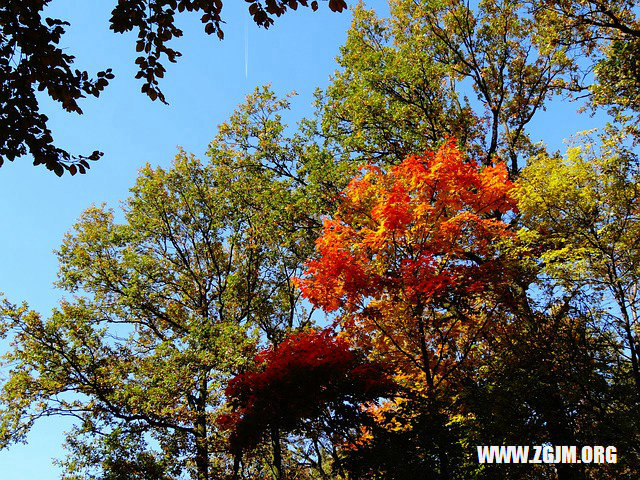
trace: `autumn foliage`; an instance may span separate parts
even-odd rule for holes
[[[479,330],[486,324],[485,303],[490,293],[507,282],[509,274],[500,249],[500,242],[511,236],[509,226],[500,218],[516,208],[512,195],[513,187],[504,164],[482,167],[472,160],[466,159],[451,138],[436,151],[409,157],[386,173],[378,167],[368,166],[363,175],[352,180],[345,191],[336,216],[325,220],[323,232],[316,244],[317,257],[309,262],[306,277],[298,281],[304,296],[327,312],[343,309],[339,321],[347,334],[378,354],[410,379],[409,384],[415,386],[417,377],[423,378],[431,389],[465,357]]]
[[[57,249],[59,302],[49,315],[0,299],[0,440],[0,450],[29,440],[31,427],[51,416],[73,420],[63,442],[67,455],[56,463],[64,479],[227,480],[494,480],[636,480],[640,478],[640,106],[640,2],[605,0],[483,1],[388,0],[388,19],[378,16],[379,6],[357,2],[332,81],[314,94],[314,114],[288,126],[293,93],[280,98],[267,86],[256,88],[218,129],[203,160],[180,150],[171,167],[145,165],[121,210],[92,206],[84,212]],[[4,0],[0,5],[0,162],[28,155],[58,175],[84,173],[101,152],[78,157],[56,146],[38,103],[42,95],[79,114],[82,96],[99,96],[114,76],[110,69],[95,74],[75,69],[65,41],[66,20],[45,18],[52,0]],[[114,0],[109,27],[116,33],[134,32],[136,77],[150,100],[166,101],[160,88],[167,64],[181,57],[173,44],[182,34],[180,17],[197,14],[206,33],[223,39],[225,0]],[[603,107],[612,115],[603,131],[579,133],[563,156],[533,121],[557,99],[569,95],[594,112]],[[565,446],[559,462],[495,464],[480,461],[479,445],[615,446],[618,457],[577,448],[575,462],[565,462]],[[245,0],[252,22],[267,29],[283,14],[302,8],[345,11],[346,0]],[[272,51],[305,54],[291,45],[299,36]]]
[[[507,170],[504,164],[482,168],[475,162],[466,159],[450,139],[437,152],[409,158],[386,173],[377,167],[367,166],[366,173],[349,184],[338,213],[334,218],[325,220],[323,233],[316,243],[317,259],[309,261],[307,276],[300,284],[305,296],[313,303],[329,312],[343,306],[349,309],[361,307],[365,298],[378,296],[384,292],[401,294],[404,300],[412,303],[436,300],[452,292],[472,292],[482,289],[499,271],[495,242],[509,234],[507,225],[495,216],[516,208],[511,193],[514,185],[508,180]]]
[[[280,431],[289,432],[303,426],[304,422],[318,417],[329,408],[336,427],[353,425],[353,419],[361,413],[360,404],[374,400],[393,391],[393,383],[380,364],[369,362],[358,352],[350,348],[348,341],[335,335],[329,330],[312,330],[289,335],[279,346],[266,348],[256,356],[254,368],[233,378],[227,385],[226,394],[233,409],[232,413],[220,416],[218,424],[231,431],[230,440],[232,450],[236,452],[255,446],[265,434],[276,428]]]

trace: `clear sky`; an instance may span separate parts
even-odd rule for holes
[[[6,163],[0,170],[0,289],[14,304],[25,300],[35,309],[46,315],[57,304],[61,294],[51,286],[56,277],[57,263],[52,251],[60,245],[62,238],[86,207],[104,202],[114,207],[126,197],[140,167],[147,163],[168,166],[179,147],[202,156],[217,127],[255,87],[269,83],[279,95],[296,89],[299,95],[292,103],[291,123],[309,114],[313,91],[328,84],[330,75],[337,67],[335,59],[346,36],[351,13],[331,13],[324,1],[316,13],[302,7],[281,17],[269,30],[259,29],[249,19],[246,2],[226,0],[222,16],[226,21],[224,42],[206,35],[196,15],[177,19],[185,34],[174,46],[183,53],[177,64],[165,63],[167,74],[161,85],[170,106],[154,103],[139,92],[141,83],[135,79],[135,35],[115,35],[107,28],[110,11],[117,1],[53,0],[47,15],[72,22],[61,43],[76,59],[76,67],[93,73],[111,66],[117,76],[98,99],[87,99],[81,103],[85,115],[67,114],[46,98],[42,103],[57,145],[77,154],[88,154],[97,148],[106,154],[101,160],[93,163],[88,175],[57,177],[43,167],[33,167],[29,157]],[[59,471],[51,463],[54,457],[62,457],[63,432],[71,423],[58,419],[43,419],[30,433],[27,445],[18,445],[0,453],[0,480],[53,480],[59,478]],[[534,140],[543,140],[553,149],[562,148],[562,139],[578,131],[603,124],[585,115],[577,116],[575,104],[557,101],[534,119]],[[387,11],[384,0],[367,2],[382,14]],[[245,43],[248,34],[248,58],[245,57]],[[0,354],[7,345],[0,343]]]

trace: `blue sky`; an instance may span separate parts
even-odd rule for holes
[[[295,90],[300,94],[292,103],[291,123],[309,114],[313,91],[328,84],[330,74],[338,67],[335,61],[350,22],[350,13],[330,13],[326,2],[321,2],[319,11],[301,8],[282,16],[270,30],[258,29],[249,19],[245,2],[226,1],[223,14],[226,21],[224,42],[206,35],[196,15],[178,20],[186,35],[174,44],[183,54],[177,64],[166,63],[167,73],[161,87],[171,105],[153,103],[140,93],[140,83],[134,79],[135,35],[115,35],[107,29],[110,12],[116,0],[97,2],[70,0],[53,0],[47,15],[69,20],[71,24],[61,43],[76,57],[76,67],[93,72],[112,66],[116,77],[99,99],[87,99],[81,103],[85,115],[66,114],[56,105],[44,99],[42,103],[57,144],[73,153],[87,154],[98,148],[106,154],[86,175],[58,177],[41,167],[32,167],[29,157],[6,163],[0,170],[0,288],[14,304],[26,300],[32,308],[46,314],[57,304],[61,294],[52,287],[58,266],[53,252],[84,209],[91,205],[105,202],[113,207],[126,198],[140,167],[148,162],[154,165],[169,165],[179,147],[202,156],[217,127],[255,87],[269,83],[279,95]],[[51,480],[59,478],[58,470],[50,464],[53,457],[62,457],[63,432],[71,423],[58,419],[44,419],[29,434],[27,445],[18,445],[0,453],[0,477],[4,480]],[[597,126],[602,122],[576,112],[577,105],[557,100],[533,121],[534,140],[543,140],[553,149],[562,148],[562,139],[580,130]],[[384,0],[367,3],[381,13],[387,10]],[[248,39],[248,64],[245,60],[246,35]],[[0,342],[0,351],[7,347]]]

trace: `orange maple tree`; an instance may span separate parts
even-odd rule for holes
[[[341,310],[337,321],[354,342],[368,349],[395,368],[401,382],[430,396],[469,355],[476,339],[488,325],[493,296],[508,281],[509,273],[500,242],[513,234],[503,218],[516,209],[512,193],[514,188],[504,163],[484,167],[465,157],[450,138],[437,151],[409,157],[386,172],[375,166],[365,167],[363,174],[352,180],[344,192],[336,214],[325,220],[322,234],[316,242],[316,258],[308,262],[305,277],[297,282],[307,300],[328,312]]]

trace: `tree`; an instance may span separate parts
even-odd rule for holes
[[[12,335],[14,348],[5,357],[2,365],[12,367],[1,394],[0,437],[2,447],[23,439],[36,419],[53,415],[72,415],[80,420],[68,440],[73,458],[66,463],[70,475],[87,475],[105,479],[135,471],[153,472],[178,478],[189,476],[203,480],[230,472],[232,458],[225,453],[225,439],[214,423],[223,401],[223,386],[255,353],[258,326],[272,324],[265,317],[278,317],[286,307],[296,309],[295,297],[290,298],[287,277],[274,267],[271,244],[260,242],[259,219],[236,198],[237,189],[218,172],[222,167],[203,163],[181,152],[170,170],[147,167],[143,169],[124,210],[124,223],[116,222],[114,213],[100,206],[88,209],[60,247],[60,286],[75,295],[74,300],[66,300],[46,319],[24,307],[5,303],[2,309],[2,333]],[[286,312],[286,317],[296,321],[298,313]],[[85,455],[93,451],[102,455]]]
[[[60,19],[42,18],[42,12],[51,0],[6,0],[0,7],[0,116],[0,167],[6,159],[10,161],[28,153],[33,156],[34,165],[44,165],[60,177],[66,170],[72,175],[78,172],[85,173],[89,166],[88,160],[97,160],[102,154],[96,150],[90,156],[75,156],[54,145],[51,132],[47,126],[47,117],[40,112],[35,90],[44,91],[68,112],[83,113],[77,101],[87,95],[98,96],[114,76],[110,68],[97,73],[95,81],[86,71],[72,70],[74,57],[60,49],[59,44],[68,22]],[[175,24],[176,11],[202,13],[201,21],[207,34],[216,34],[218,38],[223,39],[222,0],[122,0],[115,5],[109,27],[116,33],[137,31],[136,50],[142,54],[135,60],[140,69],[135,76],[144,80],[141,90],[152,100],[166,101],[158,85],[165,72],[163,58],[174,63],[180,52],[168,46],[169,41],[184,34]],[[289,9],[296,10],[299,5],[318,10],[318,0],[249,0],[249,12],[257,25],[267,28],[274,23],[274,16],[279,17]],[[345,0],[329,0],[329,9],[340,12],[346,8]]]
[[[540,258],[544,270],[566,291],[573,295],[580,293],[592,296],[590,302],[603,318],[600,328],[606,332],[611,326],[622,341],[618,355],[630,363],[630,372],[637,390],[640,395],[640,353],[638,345],[638,326],[639,301],[637,286],[640,281],[640,261],[638,240],[640,235],[638,192],[640,187],[639,158],[627,141],[625,133],[611,127],[597,139],[583,135],[581,145],[569,149],[564,157],[543,155],[533,160],[524,171],[518,199],[529,240],[545,246]]]
[[[594,76],[585,75],[587,82],[581,82],[572,86],[573,90],[588,97],[593,108],[604,107],[613,115],[621,118],[630,113],[637,118],[640,71],[638,52],[640,47],[640,20],[637,14],[637,2],[633,0],[618,1],[602,0],[555,0],[544,2],[531,2],[534,15],[546,31],[541,40],[548,45],[565,45],[576,63],[588,74],[592,69]]]
[[[80,415],[83,422],[66,438],[71,457],[62,463],[71,474],[107,479],[128,473],[179,477],[206,467],[196,465],[196,436],[192,423],[197,375],[209,381],[205,401],[207,437],[199,436],[209,451],[209,474],[232,471],[233,455],[227,452],[226,437],[214,421],[223,401],[226,382],[253,359],[258,342],[268,346],[281,343],[288,332],[312,326],[312,320],[292,279],[302,274],[324,211],[334,195],[332,179],[341,178],[341,169],[334,166],[331,153],[315,143],[311,128],[304,121],[300,132],[290,137],[280,115],[290,104],[266,88],[258,89],[219,128],[204,163],[180,151],[171,170],[144,168],[121,217],[101,206],[88,209],[60,249],[60,286],[81,298],[61,303],[61,309],[47,319],[23,307],[4,305],[1,332],[15,338],[14,348],[3,364],[20,366],[9,378],[2,397],[2,447],[22,439],[35,419],[50,415]],[[248,470],[262,472],[272,468],[268,451],[244,461]],[[294,458],[289,467],[304,473],[307,459]],[[99,374],[117,371],[92,384],[93,372],[104,364]],[[289,447],[304,450],[304,440],[287,439]],[[98,387],[110,394],[95,400]],[[79,393],[79,399],[60,390]],[[166,424],[152,422],[158,415]]]
[[[484,306],[490,320],[474,339],[474,347],[468,355],[451,353],[451,369],[437,391],[440,404],[426,412],[424,393],[429,385],[419,364],[420,356],[414,311],[398,313],[405,297],[392,290],[406,278],[384,264],[385,257],[398,262],[414,250],[400,250],[386,257],[362,239],[378,197],[392,210],[396,199],[376,188],[358,205],[347,192],[330,224],[334,230],[321,235],[306,287],[311,302],[338,313],[337,321],[361,344],[371,348],[371,358],[383,358],[403,373],[420,392],[403,392],[393,409],[387,406],[380,410],[380,424],[348,461],[356,478],[408,478],[441,475],[447,463],[463,478],[481,473],[460,447],[494,438],[498,444],[513,444],[512,439],[546,438],[553,443],[571,444],[598,438],[615,438],[615,431],[625,432],[625,445],[633,452],[626,466],[546,469],[542,472],[510,472],[512,478],[536,478],[536,473],[562,479],[634,476],[636,414],[630,344],[612,330],[603,311],[608,304],[596,295],[581,295],[561,289],[539,258],[555,241],[530,242],[513,236],[491,241],[508,273],[495,279],[487,274],[488,289],[469,296],[450,283],[443,286],[444,299],[434,298],[444,319],[452,321],[465,313],[449,296]],[[527,138],[528,123],[553,94],[581,89],[579,67],[592,60],[588,45],[580,43],[578,26],[551,23],[538,10],[555,2],[482,2],[474,9],[459,2],[398,2],[391,3],[391,19],[380,19],[361,6],[356,9],[353,25],[339,61],[341,66],[328,90],[317,97],[322,114],[321,134],[340,152],[340,165],[370,162],[384,170],[402,163],[410,153],[434,146],[446,134],[459,136],[465,152],[476,163],[491,166],[497,157],[508,161],[510,178],[516,180],[525,159],[550,156]],[[594,28],[591,49],[604,49],[621,31]],[[511,233],[531,220],[517,214],[493,212],[493,219],[509,222]],[[391,308],[378,313],[375,282],[381,279]],[[629,90],[621,91],[621,99],[634,106],[633,77],[625,74]],[[580,195],[566,184],[571,180],[565,169],[558,169],[567,191],[558,193]],[[505,424],[496,419],[506,411],[517,412],[518,420]],[[580,237],[580,231],[564,224],[564,239]],[[615,61],[634,62],[633,47]],[[532,218],[546,210],[538,205],[526,209]],[[571,208],[572,199],[555,205],[560,213]],[[464,333],[461,341],[444,353],[464,351]],[[483,478],[501,478],[502,472],[482,471]],[[555,176],[551,166],[540,176],[544,181]],[[444,325],[436,334],[461,333]],[[480,102],[464,100],[473,88]],[[473,393],[487,396],[474,404]],[[541,203],[554,197],[540,193]],[[566,35],[572,42],[552,41]],[[611,80],[623,70],[610,70]],[[625,14],[624,18],[632,28],[634,20]],[[464,243],[465,230],[455,239]],[[564,267],[575,268],[571,258]]]
[[[372,166],[349,184],[333,217],[326,220],[304,279],[299,282],[305,297],[328,312],[337,311],[335,322],[354,343],[369,352],[370,358],[392,367],[400,389],[392,401],[376,409],[376,421],[345,455],[344,466],[353,478],[515,478],[519,479],[548,478],[568,479],[633,477],[635,452],[619,467],[561,465],[506,469],[480,468],[469,445],[494,444],[530,444],[540,440],[555,445],[589,444],[599,438],[613,442],[621,431],[630,437],[618,442],[633,451],[637,410],[624,379],[610,380],[619,362],[593,316],[598,308],[595,297],[579,302],[574,294],[557,288],[538,258],[563,258],[562,268],[572,268],[576,262],[569,254],[545,249],[545,244],[532,240],[531,232],[516,234],[515,226],[538,215],[544,219],[548,201],[562,212],[570,210],[571,201],[557,202],[554,195],[587,195],[585,183],[599,184],[589,176],[569,187],[577,179],[561,168],[539,171],[538,181],[559,181],[555,191],[531,193],[529,165],[521,183],[510,183],[505,164],[483,167],[463,156],[451,140],[436,152],[409,158],[387,171]],[[580,233],[561,219],[556,221],[575,237]],[[548,244],[558,247],[557,236],[547,231]],[[582,248],[574,243],[566,246],[578,256]],[[618,183],[612,190],[627,198]],[[524,207],[517,215],[516,199]]]
[[[423,470],[444,479],[453,478],[456,467],[449,462],[452,446],[449,424],[454,413],[452,400],[459,390],[458,376],[462,367],[476,361],[477,344],[495,321],[496,304],[494,299],[509,282],[509,268],[499,244],[511,235],[509,226],[496,218],[496,214],[506,214],[516,206],[512,196],[513,187],[504,164],[481,168],[476,162],[466,159],[452,140],[448,140],[434,153],[409,157],[386,173],[377,167],[369,167],[365,174],[352,180],[345,191],[336,214],[325,221],[322,233],[316,243],[316,258],[309,262],[306,277],[299,282],[305,298],[328,312],[340,310],[337,321],[355,344],[373,352],[373,357],[393,367],[402,392],[395,418],[389,421],[401,430],[421,429],[418,437],[428,436],[431,440],[420,445],[432,445],[435,451],[423,451]],[[412,410],[402,419],[403,404],[410,404]],[[429,431],[416,424],[417,419],[426,419]]]
[[[559,45],[553,47],[539,41],[543,33],[528,12],[526,2],[486,0],[473,8],[465,1],[442,2],[428,0],[419,2],[398,0],[391,2],[391,18],[382,20],[361,4],[354,10],[354,22],[338,62],[342,68],[321,98],[324,133],[342,147],[346,159],[353,157],[382,165],[399,163],[409,154],[434,148],[445,135],[456,137],[474,159],[489,165],[497,157],[508,161],[510,174],[515,177],[524,159],[536,149],[529,138],[527,128],[536,113],[545,108],[545,102],[571,81],[575,67],[566,56],[566,47]]]
[[[90,79],[88,73],[70,69],[75,57],[63,52],[58,46],[67,22],[49,18],[42,20],[40,13],[49,2],[21,1],[9,0],[0,6],[0,109],[0,167],[6,158],[11,161],[20,156],[29,153],[34,157],[34,165],[42,164],[60,176],[66,170],[73,174],[77,172],[84,173],[89,166],[87,160],[97,160],[101,154],[97,150],[87,157],[75,157],[54,145],[51,133],[47,126],[47,117],[40,113],[35,91],[45,91],[54,100],[60,102],[63,108],[69,112],[82,113],[77,101],[86,94],[98,96],[113,76],[110,70],[98,73],[96,80]]]
[[[285,478],[281,455],[280,434],[297,431],[313,435],[313,430],[321,430],[335,442],[340,436],[345,440],[353,436],[366,413],[361,410],[361,405],[391,394],[394,389],[393,383],[386,375],[382,365],[369,362],[358,352],[351,349],[347,341],[329,331],[311,331],[288,335],[280,344],[261,351],[256,357],[256,365],[251,369],[231,379],[225,391],[228,400],[233,410],[229,415],[221,416],[218,421],[231,431],[230,438],[231,449],[238,457],[238,463],[243,450],[254,448],[266,434],[274,444],[275,464],[278,478]],[[325,479],[320,448],[316,444],[316,457],[313,463]],[[336,478],[340,469],[339,458],[335,458],[330,478]],[[317,437],[309,439],[316,442],[320,441]]]

